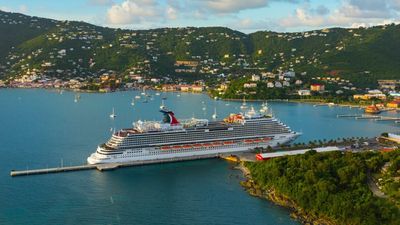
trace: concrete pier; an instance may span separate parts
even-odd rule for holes
[[[356,117],[360,117],[363,115],[361,114],[340,114],[336,116],[339,118],[349,118]]]
[[[184,161],[197,160],[199,159],[216,158],[221,156],[218,154],[209,154],[211,155],[194,156],[178,158],[164,159],[149,160],[141,161],[121,163],[98,164],[90,165],[92,164],[74,166],[62,167],[50,168],[42,169],[20,170],[12,170],[9,175],[13,177],[19,176],[38,175],[42,174],[57,173],[77,171],[96,169],[99,171],[103,171],[112,170],[123,167],[128,167],[146,165],[153,164],[166,163]]]
[[[379,119],[382,117],[378,116],[364,116],[366,115],[359,117],[355,117],[356,120],[365,119]]]

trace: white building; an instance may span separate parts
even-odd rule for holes
[[[278,81],[275,82],[275,87],[278,88],[282,88],[282,83]]]
[[[283,76],[288,77],[294,78],[295,76],[295,72],[293,71],[287,71],[283,73]]]
[[[255,83],[245,83],[244,86],[244,88],[253,88],[257,87],[257,84]]]
[[[258,75],[253,74],[251,78],[251,80],[256,82],[259,81],[260,81],[260,76]]]
[[[301,96],[307,96],[311,95],[311,91],[309,90],[298,90],[298,95]]]
[[[283,81],[283,86],[289,87],[290,85],[291,84],[287,81]]]
[[[299,85],[303,84],[302,80],[296,80],[295,85]]]

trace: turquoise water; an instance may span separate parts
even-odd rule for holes
[[[251,197],[238,185],[241,179],[240,172],[231,169],[231,165],[224,161],[216,159],[128,168],[105,172],[87,171],[14,178],[9,177],[10,169],[42,168],[59,166],[62,162],[64,166],[85,163],[86,157],[95,151],[96,145],[107,140],[111,133],[110,129],[128,127],[136,119],[149,120],[161,118],[158,111],[161,100],[160,96],[156,96],[146,104],[138,100],[133,108],[130,104],[131,99],[141,93],[133,92],[122,92],[107,94],[81,94],[81,101],[74,103],[74,92],[65,92],[61,95],[54,91],[9,89],[0,91],[0,224],[253,224],[299,224],[289,217],[288,211],[261,199]],[[385,131],[398,131],[398,126],[391,122],[380,123],[350,119],[336,119],[337,114],[352,114],[361,112],[356,109],[333,107],[314,107],[303,103],[269,103],[276,116],[295,130],[304,133],[297,141],[303,142],[313,139],[353,136],[374,136]],[[188,118],[193,116],[210,118],[215,106],[220,117],[239,110],[240,103],[210,100],[206,95],[166,93],[168,106],[175,111],[178,118]],[[116,120],[110,120],[109,115],[114,106],[117,116]]]

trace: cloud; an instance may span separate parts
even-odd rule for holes
[[[178,14],[177,10],[173,7],[172,6],[168,6],[166,10],[166,14],[167,18],[173,20],[177,19],[178,15]]]
[[[19,8],[19,12],[22,13],[27,13],[28,11],[28,7],[25,5],[20,5]]]
[[[188,19],[206,20],[211,18],[230,15],[234,18],[240,11],[267,7],[270,2],[286,2],[295,3],[309,0],[306,0],[235,0],[193,0],[189,1],[183,0],[166,0],[162,1],[154,0],[124,0],[122,3],[114,4],[108,9],[107,16],[107,21],[111,24],[124,24],[139,23],[158,22],[164,23],[169,20],[177,20],[181,16]],[[91,0],[89,1],[103,2],[107,2],[112,0]]]
[[[159,4],[153,0],[126,0],[120,4],[115,4],[108,10],[107,15],[107,20],[112,24],[123,24],[140,23],[146,21],[153,21],[158,19],[163,16],[161,12]]]
[[[11,9],[5,6],[0,6],[0,11],[10,12],[11,10]]]
[[[242,10],[248,9],[261,8],[267,6],[267,5],[269,1],[267,0],[246,0],[244,1],[240,0],[241,1],[233,0],[203,0],[203,5],[207,7],[209,9],[216,12],[223,13],[233,13],[238,12]]]
[[[322,5],[320,5],[316,7],[314,11],[319,15],[327,15],[330,11],[329,9]]]
[[[281,27],[290,29],[298,27],[309,28],[317,28],[331,26],[337,26],[352,27],[377,25],[390,22],[395,22],[400,20],[399,8],[396,7],[400,5],[400,0],[344,0],[338,8],[331,11],[322,9],[324,6],[313,8],[309,4],[305,4],[295,10],[293,14],[279,20],[278,22]]]

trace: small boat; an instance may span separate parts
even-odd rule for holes
[[[222,144],[222,142],[213,142],[212,145],[215,146],[221,146]]]
[[[112,112],[110,115],[110,118],[115,118],[116,116],[114,108],[113,107]]]
[[[144,92],[142,92],[141,95],[145,96],[147,94]]]
[[[214,114],[212,116],[213,119],[215,119],[219,116],[217,116],[216,108],[214,108]]]
[[[148,100],[146,99],[141,103],[148,103]]]
[[[157,93],[154,94],[157,96],[159,96],[161,94],[157,92]]]
[[[381,113],[381,110],[374,104],[371,105],[366,107],[365,109],[365,113],[372,114],[377,114]]]
[[[194,144],[193,146],[197,148],[203,147],[202,146],[202,144]]]
[[[179,97],[182,95],[178,94],[175,96]]]
[[[160,106],[160,109],[164,109],[165,108],[165,104],[163,99],[162,102]]]
[[[240,109],[247,109],[247,106],[246,101],[244,96],[243,101],[243,102],[241,106],[240,105]]]
[[[163,96],[162,99],[165,100],[168,98],[165,96]]]
[[[267,102],[265,102],[262,104],[262,108],[260,110],[261,113],[267,113],[268,111],[268,106]]]
[[[77,102],[80,100],[80,96],[78,92],[77,94],[75,94],[74,102],[76,103]]]
[[[138,95],[137,96],[136,94],[135,99],[140,99],[142,97]]]

